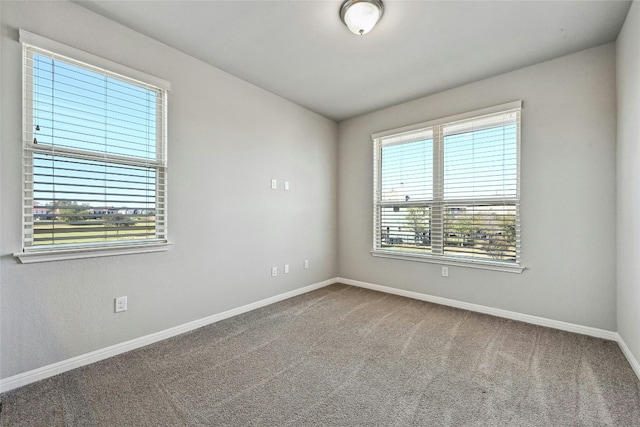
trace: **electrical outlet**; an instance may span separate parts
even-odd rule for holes
[[[448,277],[449,273],[448,268],[447,266],[442,266],[442,276],[444,277]]]
[[[271,182],[271,188],[273,189],[277,189],[277,181],[276,179],[272,179]]]
[[[127,296],[123,296],[115,298],[115,311],[116,313],[126,311],[128,307],[128,305]]]
[[[284,184],[284,190],[288,191],[290,187],[289,182],[290,181],[285,181]]]
[[[272,267],[271,271],[271,275],[272,277],[276,277],[277,275],[277,267]]]
[[[309,267],[309,260],[304,260],[304,269],[308,269]]]
[[[284,274],[288,274],[289,272],[289,264],[285,264],[284,267]]]

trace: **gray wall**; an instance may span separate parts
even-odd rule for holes
[[[632,5],[617,43],[618,142],[617,149],[617,310],[618,331],[637,361],[640,361],[640,141],[640,4],[636,0]]]
[[[339,273],[341,277],[562,321],[616,331],[615,262],[615,152],[616,134],[615,45],[612,43],[485,80],[352,119],[339,124]],[[448,279],[440,276],[440,265],[372,257],[372,144],[369,136],[373,133],[519,99],[523,101],[521,181],[522,263],[527,269],[521,274],[505,273],[450,266]]]
[[[1,291],[1,374],[3,378],[198,319],[337,276],[337,124],[190,57],[67,2],[2,2],[1,134]],[[169,252],[21,265],[11,254],[21,250],[21,47],[17,40],[19,27],[170,81],[169,108],[169,234],[174,245]],[[130,299],[127,313],[113,314],[114,297],[123,295]],[[271,178],[291,182],[291,191],[270,190]],[[270,278],[270,267],[278,265],[281,273],[284,263],[291,264],[291,273]],[[304,259],[310,259],[310,269],[302,269]]]

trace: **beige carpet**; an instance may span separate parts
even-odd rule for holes
[[[346,426],[640,426],[640,384],[616,343],[338,284],[220,322],[195,331],[6,393],[3,397],[2,426],[12,426]]]

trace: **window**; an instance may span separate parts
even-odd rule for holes
[[[373,255],[466,265],[520,272],[519,171],[519,157],[521,101],[474,112],[373,135],[374,147],[374,246]]]
[[[28,259],[28,253],[57,252],[91,252],[107,254],[117,253],[118,248],[139,248],[136,252],[152,250],[167,243],[166,216],[167,181],[166,160],[166,117],[167,89],[66,56],[56,51],[35,46],[38,42],[68,51],[138,76],[142,74],[26,32],[21,31],[23,46],[24,137],[23,146],[24,173],[23,198],[23,252]]]

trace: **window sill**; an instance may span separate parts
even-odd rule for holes
[[[371,252],[372,256],[377,257],[411,261],[431,263],[443,265],[498,271],[521,274],[526,268],[516,264],[510,264],[487,261],[479,261],[459,260],[448,257],[433,255],[424,255],[404,253],[401,254],[393,251],[386,251],[376,250]]]
[[[157,242],[144,244],[128,245],[121,247],[114,246],[85,248],[76,248],[49,250],[35,250],[31,251],[14,253],[13,255],[20,260],[22,264],[55,261],[88,258],[110,256],[147,253],[165,251],[169,250],[173,243],[166,242],[158,243]]]

